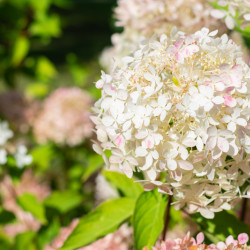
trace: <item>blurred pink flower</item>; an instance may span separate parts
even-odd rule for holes
[[[18,205],[16,201],[17,197],[25,193],[30,193],[36,196],[36,198],[40,201],[44,200],[50,193],[49,187],[45,184],[43,184],[33,175],[31,170],[26,170],[22,176],[20,182],[15,186],[13,182],[9,176],[5,176],[3,180],[1,181],[0,186],[0,192],[2,196],[2,204],[3,208],[14,213],[18,221],[18,222],[6,225],[3,229],[6,234],[13,237],[18,234],[29,230],[38,231],[40,227],[40,222],[35,219],[31,213],[22,210],[22,208]]]
[[[38,115],[34,123],[34,133],[37,139],[40,143],[44,143],[50,140],[58,144],[66,144],[70,146],[74,146],[81,143],[86,137],[90,137],[92,134],[92,129],[93,125],[89,118],[90,113],[89,110],[92,104],[92,100],[90,96],[85,92],[79,88],[76,87],[72,88],[60,88],[54,91],[43,103],[41,111]]]
[[[196,237],[196,240],[192,237],[190,237],[190,233],[188,233],[182,238],[172,239],[168,239],[160,244],[159,243],[154,247],[151,248],[154,250],[202,250],[206,249],[215,250],[244,250],[249,249],[247,245],[246,245],[249,239],[248,235],[246,233],[242,233],[238,236],[238,240],[235,240],[231,235],[226,238],[225,242],[219,242],[216,244],[205,245],[204,240],[205,239],[204,235],[201,231]],[[147,246],[142,250],[148,250]]]

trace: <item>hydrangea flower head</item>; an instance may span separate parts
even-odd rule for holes
[[[117,21],[116,25],[124,27],[124,31],[119,34],[114,34],[111,39],[112,41],[113,47],[106,49],[102,55],[100,61],[104,68],[110,70],[113,63],[112,58],[118,63],[121,64],[121,58],[135,49],[137,44],[142,36],[148,38],[149,38],[155,34],[160,34],[164,33],[169,35],[174,26],[187,33],[192,33],[204,27],[211,29],[218,29],[221,34],[227,30],[225,25],[219,20],[210,16],[212,9],[208,1],[202,0],[124,0],[118,0],[118,5],[114,10]]]
[[[90,137],[92,134],[92,124],[89,118],[90,112],[89,110],[92,104],[92,100],[90,96],[85,92],[79,88],[75,87],[73,88],[69,88],[61,87],[53,92],[44,102],[43,105],[42,110],[34,122],[33,126],[35,135],[37,139],[40,143],[44,143],[50,140],[56,143],[61,145],[65,144],[70,146],[74,146],[80,144],[86,137]]]
[[[149,40],[142,41],[134,54],[123,58],[124,66],[116,69],[109,75],[103,73],[101,79],[96,83],[97,87],[102,89],[102,96],[96,103],[94,109],[96,116],[92,118],[96,126],[96,132],[100,145],[94,144],[95,151],[103,155],[107,165],[118,166],[128,177],[132,177],[134,171],[142,171],[148,180],[147,189],[159,187],[159,191],[173,195],[176,199],[175,208],[180,208],[186,205],[189,212],[199,212],[207,218],[212,218],[215,212],[231,208],[230,203],[241,194],[240,188],[249,177],[249,154],[250,150],[249,129],[249,91],[250,75],[249,68],[243,61],[240,48],[225,35],[215,38],[216,33],[204,28],[192,35],[187,35],[173,28],[170,37],[163,35],[158,39],[154,37]],[[165,180],[160,182],[157,175],[161,172],[165,172]],[[108,161],[104,153],[105,150],[111,150],[111,155]]]

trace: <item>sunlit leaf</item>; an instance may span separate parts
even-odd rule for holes
[[[121,225],[121,223],[128,219],[132,214],[134,210],[135,203],[135,199],[125,198],[120,198],[118,199],[110,200],[103,203],[93,211],[82,218],[77,226],[69,237],[64,244],[61,250],[72,250],[89,244],[101,237],[105,236],[105,235],[114,231]]]
[[[134,239],[135,249],[140,250],[147,245],[150,249],[153,244],[154,246],[156,241],[163,229],[164,225],[164,217],[165,211],[167,204],[167,196],[160,194],[156,189],[149,192],[143,192],[136,202],[135,210],[133,218]]]

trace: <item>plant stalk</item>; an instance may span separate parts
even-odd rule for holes
[[[240,218],[241,221],[244,222],[246,216],[247,208],[247,200],[248,199],[244,198],[242,204]]]
[[[164,224],[164,228],[163,230],[161,239],[164,241],[165,241],[166,235],[168,228],[170,217],[170,210],[172,201],[172,197],[170,194],[168,197],[168,201],[166,209],[165,218]]]

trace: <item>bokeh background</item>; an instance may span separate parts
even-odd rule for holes
[[[102,67],[100,61],[100,56],[104,49],[111,45],[111,34],[122,32],[122,28],[116,27],[113,10],[117,4],[115,0],[0,0],[0,165],[0,234],[0,249],[30,250],[41,249],[50,250],[59,248],[80,219],[103,201],[125,195],[121,191],[116,189],[107,181],[110,177],[108,173],[100,175],[104,165],[103,159],[92,150],[92,141],[95,137],[92,123],[89,119],[91,108],[102,92],[95,87],[95,82],[100,79]],[[171,209],[170,236],[176,237],[183,236],[186,232],[197,233],[199,229],[186,214]],[[105,249],[130,249],[133,240],[131,228],[125,225],[112,238],[106,239],[101,245],[107,244]],[[197,217],[204,230],[211,227],[214,234],[214,224]],[[242,203],[235,206],[235,213],[240,215]],[[230,235],[230,228],[225,226],[224,230],[226,235]],[[137,189],[138,195],[143,189],[138,183]],[[241,220],[248,221],[246,212]],[[245,231],[250,230],[246,225],[241,224]],[[94,245],[91,249],[102,249]],[[249,39],[245,37],[245,42],[249,44]],[[247,209],[245,204],[242,208]],[[8,122],[8,127],[4,121]],[[8,156],[3,155],[7,152]],[[219,237],[224,238],[218,233]]]

